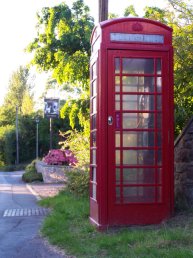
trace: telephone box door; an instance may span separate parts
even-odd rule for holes
[[[171,214],[171,180],[169,163],[170,161],[170,154],[168,151],[169,138],[170,118],[168,71],[168,52],[138,51],[114,50],[109,50],[108,53],[108,216],[109,224],[145,224],[158,223]]]

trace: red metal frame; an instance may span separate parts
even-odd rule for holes
[[[90,195],[90,221],[100,229],[116,225],[149,224],[158,223],[172,215],[174,198],[173,195],[174,190],[173,181],[173,69],[172,30],[168,27],[158,22],[137,18],[123,18],[104,22],[98,25],[93,31],[91,42],[92,46],[91,67],[91,160]],[[162,35],[164,39],[162,43],[110,41],[110,33],[128,33],[136,38],[136,35]],[[150,92],[129,91],[123,92],[123,84],[124,78],[136,78],[144,82],[154,80],[154,90]],[[154,117],[153,127],[141,128],[123,128],[123,117],[133,114],[137,117],[142,117],[141,113],[143,113],[143,117]],[[123,62],[130,62],[150,62],[154,73],[143,72],[143,74],[139,74],[140,71],[123,73]],[[136,160],[136,164],[124,164],[123,159],[128,151]],[[145,155],[149,151],[150,155],[154,151],[154,162],[148,161],[148,164],[137,164],[145,160]],[[123,133],[128,133],[133,138],[134,146],[127,138],[127,142],[123,147]],[[131,172],[135,176],[136,182],[126,182],[123,171],[131,177]],[[115,92],[115,76],[120,77],[120,92]],[[162,91],[158,92],[156,86],[156,78],[162,78]],[[132,110],[132,102],[124,102],[124,111],[122,102],[128,98],[136,100],[136,107]],[[156,69],[158,64],[158,60],[161,60],[162,68],[162,74],[156,74]],[[120,72],[115,74],[115,59],[120,61]],[[119,145],[115,147],[115,135],[117,131],[120,136]],[[158,164],[158,151],[162,149],[162,165]],[[143,110],[139,109],[146,99],[149,109]],[[147,134],[153,145],[145,145],[143,138],[147,139]],[[158,128],[158,117],[162,116],[162,128]],[[117,105],[119,110],[116,110],[115,103],[115,94],[120,101]],[[116,149],[119,154],[120,164],[116,164]],[[113,124],[108,126],[108,118],[110,115],[113,120]],[[116,182],[116,169],[120,172],[119,181]],[[157,109],[157,105],[161,98],[161,109]],[[96,68],[93,77],[93,64]],[[160,139],[157,135],[161,136],[162,145],[160,145]],[[128,162],[129,156],[124,160]],[[93,84],[95,89],[93,94]],[[131,120],[126,120],[129,124]],[[144,65],[146,70],[146,63]]]

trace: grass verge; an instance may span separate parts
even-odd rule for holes
[[[53,208],[53,212],[45,219],[42,230],[42,234],[48,238],[51,243],[65,250],[66,254],[74,255],[78,258],[88,257],[91,258],[100,257],[111,258],[149,258],[154,257],[159,258],[178,258],[193,257],[193,216],[191,212],[176,215],[175,217],[166,223],[156,226],[134,227],[130,227],[119,229],[112,229],[106,232],[99,232],[88,222],[89,208],[88,199],[83,197],[78,197],[68,192],[64,191],[57,196],[40,201],[40,204],[44,206]]]

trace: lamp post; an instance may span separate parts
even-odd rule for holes
[[[16,163],[18,166],[19,162],[19,139],[18,124],[18,106],[16,106]]]
[[[38,150],[39,141],[38,137],[39,133],[38,132],[39,118],[37,116],[35,120],[36,122],[36,158],[37,160],[39,155]]]

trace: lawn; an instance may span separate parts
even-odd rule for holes
[[[89,214],[89,204],[87,198],[79,197],[64,191],[57,196],[40,201],[41,206],[50,207],[53,209],[51,214],[45,219],[42,229],[42,234],[48,238],[51,243],[65,250],[67,254],[76,256],[78,258],[94,258],[98,257],[113,258],[169,258],[189,258],[193,257],[193,211],[188,211],[179,213],[167,222],[160,225],[139,227],[129,227],[117,229],[111,229],[105,232],[98,232],[94,227],[90,225],[88,218]]]

